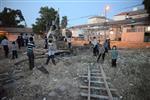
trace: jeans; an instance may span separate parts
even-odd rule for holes
[[[97,63],[98,62],[102,54],[102,59],[104,62],[105,54],[106,53],[100,53],[97,59]]]
[[[116,67],[116,63],[117,59],[112,59],[112,67]]]
[[[5,57],[8,57],[9,51],[8,45],[4,45],[3,48],[5,53]]]
[[[17,50],[13,50],[12,53],[12,59],[17,58],[18,58]]]
[[[71,49],[71,43],[68,43],[68,48]]]
[[[96,56],[98,55],[99,51],[96,45],[93,49],[93,55]]]
[[[29,62],[29,68],[31,71],[34,67],[34,53],[32,52],[28,52],[27,54]]]
[[[49,55],[51,56],[48,56],[46,63],[47,66],[48,64],[50,59],[51,59],[53,64],[56,65],[54,58],[54,55]]]

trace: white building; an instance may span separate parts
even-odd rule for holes
[[[141,9],[137,10],[127,12],[123,12],[118,14],[114,16],[113,20],[116,21],[125,20],[130,18],[134,19],[138,18],[147,17],[148,15],[146,11],[147,10]]]
[[[104,23],[106,19],[104,16],[92,16],[94,17],[90,17],[88,20],[88,24],[103,23]]]

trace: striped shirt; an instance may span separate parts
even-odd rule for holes
[[[27,45],[27,52],[33,52],[33,47],[35,47],[34,42],[29,42]]]

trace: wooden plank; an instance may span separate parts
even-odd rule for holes
[[[95,76],[91,76],[91,78],[94,78],[103,79],[103,77]],[[89,77],[85,75],[83,76],[78,76],[81,78],[87,78]],[[112,79],[110,77],[106,77],[106,79]]]
[[[113,100],[113,97],[109,88],[108,84],[106,80],[106,76],[102,66],[100,64],[100,70],[101,68],[102,75],[104,78],[104,83],[109,97],[109,100]]]
[[[106,90],[106,88],[100,87],[96,87],[92,86],[89,88],[99,90]],[[88,86],[80,86],[80,88],[87,89],[88,89]],[[110,91],[118,91],[116,89],[110,88]]]
[[[90,97],[95,98],[104,99],[108,99],[109,100],[109,97],[107,96],[99,95],[91,94]],[[89,95],[86,93],[81,93],[81,96],[86,97]]]
[[[101,84],[105,84],[105,82],[97,81],[90,81],[90,83],[94,83]],[[108,82],[109,85],[112,85],[110,84],[112,83]],[[88,80],[83,81],[86,82],[88,82]]]
[[[90,100],[91,95],[90,97],[91,93],[91,91],[89,90],[91,90],[90,86],[91,82],[91,76],[90,78],[91,75],[90,70],[90,66],[88,66],[88,100]]]
[[[92,75],[102,75],[102,73],[95,73],[91,72]]]

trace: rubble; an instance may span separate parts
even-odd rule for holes
[[[84,98],[81,98],[80,94],[80,90],[79,86],[81,85],[81,81],[79,77],[79,75],[83,74],[83,73],[87,72],[87,66],[92,63],[96,63],[96,57],[92,57],[92,50],[90,49],[76,48],[75,53],[77,54],[73,55],[64,57],[65,56],[59,56],[55,58],[56,60],[56,66],[51,63],[51,60],[48,65],[43,65],[46,61],[46,57],[42,57],[38,59],[35,60],[35,67],[32,72],[31,70],[30,72],[28,65],[28,60],[23,60],[27,58],[25,54],[19,56],[19,57],[20,58],[15,61],[10,60],[6,59],[2,61],[0,61],[2,66],[0,67],[0,71],[6,73],[13,76],[13,78],[17,77],[21,77],[16,80],[12,83],[9,84],[4,87],[9,90],[6,91],[10,94],[7,96],[13,100],[84,100]],[[106,57],[104,63],[99,62],[99,64],[102,64],[107,75],[108,76],[110,77],[113,84],[118,91],[122,100],[147,100],[149,99],[149,95],[148,93],[150,92],[148,87],[150,86],[150,73],[149,75],[150,70],[149,65],[150,67],[150,54],[149,49],[144,49],[134,50],[122,49],[124,50],[119,50],[119,57],[117,61],[117,67],[112,69],[111,64],[111,60],[110,53],[105,55],[107,56]],[[39,69],[42,65],[49,73],[45,74],[40,70]],[[42,53],[39,53],[38,57],[41,56]],[[20,61],[22,61],[18,63],[14,65],[14,63]],[[37,47],[42,49],[42,46]],[[145,98],[146,99],[141,99],[141,98]]]

